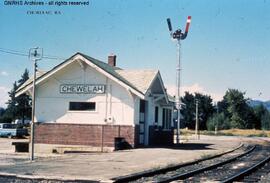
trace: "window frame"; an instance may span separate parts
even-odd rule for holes
[[[157,125],[159,124],[159,107],[157,106],[155,106],[155,109],[154,116],[155,114],[154,119],[154,124]]]
[[[172,116],[173,118],[172,113],[172,109],[170,108],[162,108],[162,129],[165,130],[170,130],[172,127]]]
[[[68,112],[84,112],[88,113],[97,112],[97,102],[94,102],[90,101],[92,102],[84,101],[69,101],[68,104]],[[71,110],[71,103],[93,103],[94,105],[94,110]]]

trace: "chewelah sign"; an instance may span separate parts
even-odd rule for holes
[[[105,85],[97,84],[93,85],[95,84],[64,84],[60,85],[60,93],[65,94],[101,94],[105,93]]]

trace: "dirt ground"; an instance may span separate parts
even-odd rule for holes
[[[143,148],[107,153],[85,153],[63,154],[36,154],[36,158],[34,162],[29,161],[29,153],[15,153],[14,149],[11,145],[12,141],[19,141],[12,139],[0,138],[0,175],[15,175],[21,177],[32,177],[69,180],[79,179],[82,180],[92,180],[96,181],[109,182],[112,178],[146,170],[163,167],[174,164],[187,162],[207,156],[223,152],[236,147],[243,141],[255,140],[250,138],[215,136],[201,136],[200,140],[196,140],[192,137],[181,142],[181,143],[178,147],[170,148]],[[255,138],[256,141],[260,141],[264,138]]]

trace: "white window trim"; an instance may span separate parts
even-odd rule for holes
[[[88,101],[70,101],[69,100],[68,104],[67,108],[68,106],[67,112],[70,113],[98,113],[98,105],[99,103],[98,102]],[[70,102],[91,102],[95,103],[95,110],[90,110],[92,111],[88,110],[70,110],[69,108]]]

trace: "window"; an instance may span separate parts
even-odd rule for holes
[[[140,113],[145,113],[145,101],[144,100],[140,100]]]
[[[158,117],[159,113],[158,115],[159,111],[159,109],[156,105],[155,110],[155,123],[157,126],[158,122]]]
[[[3,129],[15,129],[16,127],[16,125],[14,124],[3,124]]]
[[[164,108],[163,111],[162,121],[163,119],[162,124],[163,129],[170,129],[171,127],[172,112],[172,111],[173,110],[169,109]]]
[[[96,103],[94,102],[70,102],[69,105],[69,110],[74,111],[95,111],[96,109]]]

